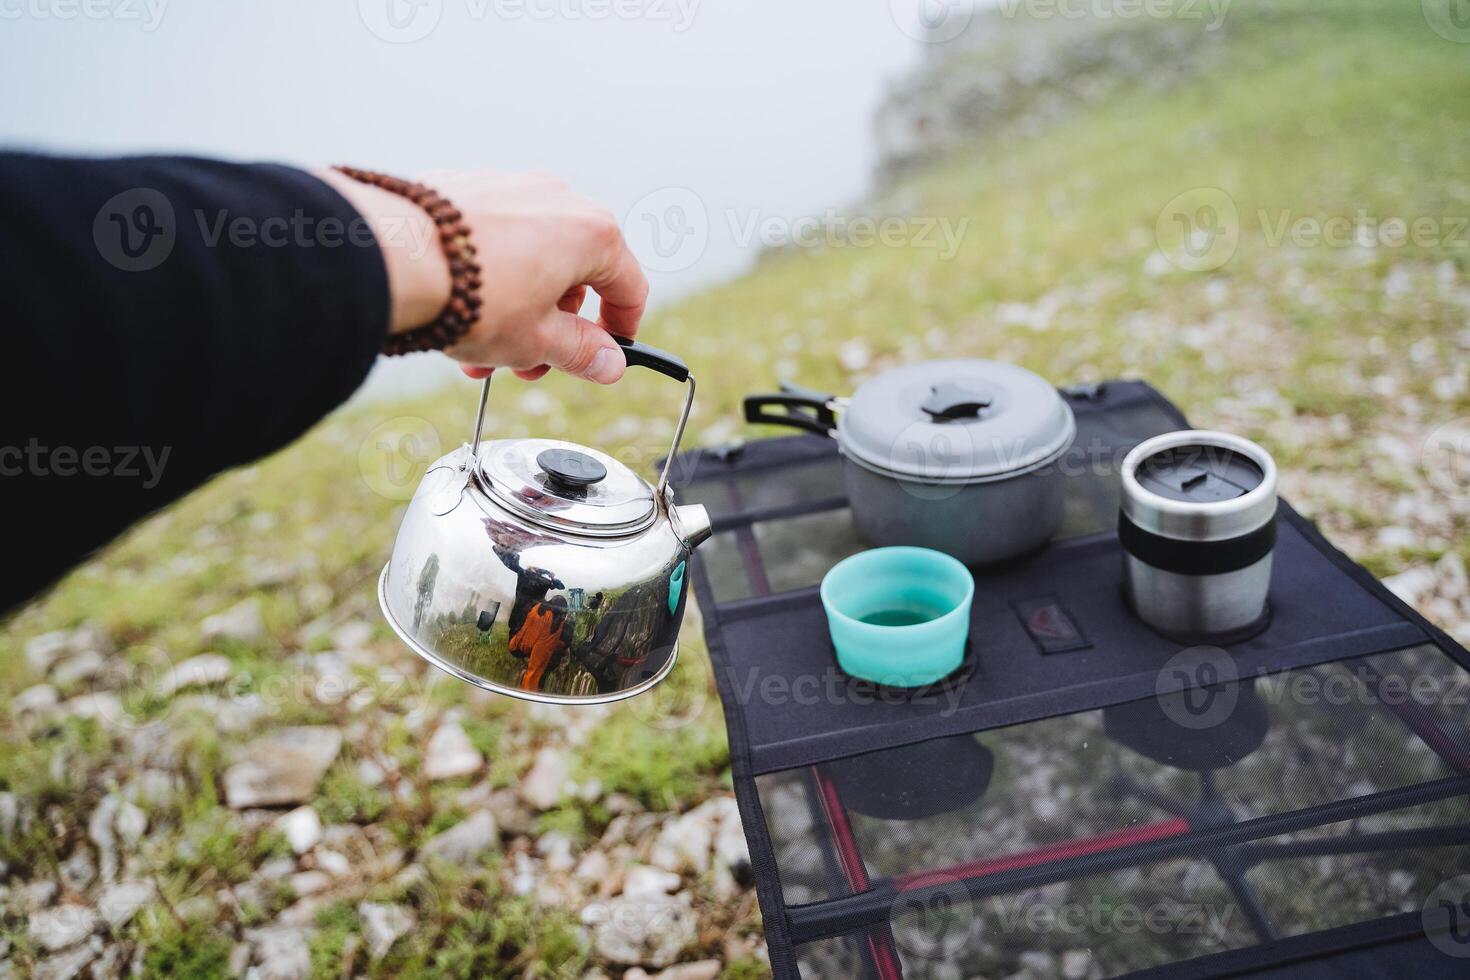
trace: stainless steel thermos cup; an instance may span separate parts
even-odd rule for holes
[[[1271,570],[1277,500],[1277,471],[1271,456],[1255,443],[1220,431],[1184,430],[1153,437],[1133,449],[1124,459],[1119,537],[1123,549],[1124,592],[1139,617],[1161,633],[1187,641],[1201,641],[1247,631],[1264,620]]]

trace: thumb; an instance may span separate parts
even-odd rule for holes
[[[627,361],[621,350],[605,328],[580,316],[559,310],[550,314],[537,329],[540,361],[566,373],[602,384],[613,384],[623,376]]]

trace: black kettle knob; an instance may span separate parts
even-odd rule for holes
[[[932,386],[930,396],[919,406],[937,421],[973,418],[991,405],[992,401],[988,395],[965,386],[952,383],[942,383]]]
[[[565,489],[584,489],[601,481],[607,474],[606,466],[590,455],[572,449],[552,448],[541,451],[536,458],[537,464],[553,483]]]

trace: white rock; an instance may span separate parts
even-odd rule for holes
[[[284,835],[296,854],[304,854],[316,846],[322,838],[323,828],[319,816],[312,806],[300,806],[281,816],[275,823],[275,827]]]
[[[607,878],[611,871],[610,861],[605,853],[600,850],[590,850],[580,859],[573,872],[573,876],[581,881],[592,883],[598,883]]]
[[[246,930],[245,937],[254,944],[254,961],[256,965],[247,975],[252,980],[304,980],[310,972],[311,961],[308,934],[305,929],[285,927],[273,927],[257,930]]]
[[[299,899],[280,913],[274,924],[277,927],[309,930],[313,929],[320,913],[330,901],[327,896],[319,894]]]
[[[33,671],[44,676],[54,664],[69,653],[71,649],[71,631],[62,630],[39,635],[28,641],[25,647],[25,655],[27,662]]]
[[[1463,559],[1455,551],[1448,551],[1440,558],[1435,567],[1441,581],[1441,593],[1448,597],[1460,597],[1465,595],[1470,584],[1467,580],[1467,571]]]
[[[288,883],[294,895],[298,898],[316,894],[327,889],[331,885],[332,879],[330,875],[323,871],[317,870],[308,870],[292,874],[288,879]]]
[[[57,883],[52,878],[39,878],[16,888],[11,902],[12,910],[22,914],[30,914],[46,907],[54,900],[59,890]]]
[[[103,949],[103,943],[100,937],[93,937],[88,942],[43,960],[37,964],[31,974],[32,980],[70,980],[80,975],[82,970],[98,958]],[[93,976],[107,976],[114,975],[100,970]]]
[[[227,974],[231,977],[241,977],[245,976],[250,965],[253,954],[252,944],[245,942],[237,942],[232,948],[227,961]]]
[[[368,622],[360,620],[355,620],[344,624],[333,631],[332,636],[332,641],[335,646],[343,650],[354,651],[365,647],[371,640],[373,633],[373,626]]]
[[[529,834],[533,825],[533,817],[531,813],[521,801],[513,789],[505,789],[491,792],[484,804],[496,818],[497,824],[503,833],[513,835],[522,835]]]
[[[254,597],[242,601],[229,609],[208,617],[201,624],[201,640],[206,643],[222,640],[228,640],[254,646],[263,643],[267,636],[267,632],[259,600]]]
[[[434,781],[460,777],[476,773],[484,764],[484,757],[468,737],[458,719],[450,718],[440,725],[431,738],[426,749],[424,769],[426,777]]]
[[[1387,526],[1378,530],[1376,537],[1377,546],[1385,550],[1404,550],[1414,547],[1418,540],[1414,532],[1408,528],[1400,526]]]
[[[717,980],[723,968],[720,960],[711,959],[679,964],[668,968],[655,975],[654,980]]]
[[[371,759],[360,759],[357,766],[357,774],[360,781],[369,788],[381,786],[386,780],[387,772],[379,762]]]
[[[205,653],[187,659],[171,668],[159,682],[159,692],[168,697],[179,691],[190,688],[210,686],[223,683],[230,678],[232,671],[231,661],[223,655],[216,653]]]
[[[54,667],[51,673],[51,680],[60,687],[68,687],[94,677],[106,666],[106,660],[101,653],[94,650],[86,650],[62,661]]]
[[[840,345],[837,354],[839,362],[844,369],[850,372],[855,372],[863,370],[868,367],[871,362],[871,351],[868,345],[864,340],[855,338],[847,341]]]
[[[110,881],[116,876],[119,865],[115,826],[115,819],[122,801],[115,795],[108,795],[101,800],[90,816],[88,822],[88,837],[98,849],[101,875],[106,880]]]
[[[569,871],[575,866],[574,841],[564,833],[550,832],[543,835],[536,843],[536,851],[545,858],[546,869],[551,872],[562,873]]]
[[[1150,253],[1146,259],[1143,268],[1144,274],[1152,279],[1161,276],[1171,271],[1172,264],[1168,257],[1156,250]]]
[[[622,892],[623,895],[632,898],[670,894],[678,890],[682,882],[680,875],[654,867],[643,865],[635,865],[626,870]]]
[[[523,852],[515,852],[513,859],[513,871],[511,889],[514,894],[524,896],[532,893],[536,888],[539,876],[537,867],[528,855]]]
[[[1087,976],[1092,960],[1091,954],[1084,950],[1068,950],[1062,954],[1061,970],[1063,977],[1067,980],[1082,980]]]
[[[605,902],[593,902],[582,909],[581,920],[592,932],[595,951],[598,957],[609,962],[628,965],[646,964],[660,969],[672,964],[683,949],[695,939],[697,922],[686,895],[668,896],[619,897]]]
[[[1416,605],[1433,591],[1436,581],[1434,570],[1428,566],[1416,566],[1405,571],[1384,579],[1383,583],[1398,597],[1410,605]]]
[[[118,695],[109,691],[94,691],[69,699],[58,706],[57,711],[60,716],[66,718],[75,717],[98,720],[108,726],[112,726],[121,720],[129,718],[130,714],[124,707]]]
[[[86,624],[74,630],[61,630],[37,636],[28,641],[25,648],[25,656],[30,667],[39,674],[45,675],[56,664],[67,657],[95,654],[105,659],[115,648],[111,638],[102,628],[93,624]]]
[[[301,803],[311,796],[342,745],[342,735],[337,728],[326,726],[304,726],[285,729],[252,741],[244,747],[237,762],[224,773],[223,782],[227,804],[234,808]]]
[[[747,842],[738,815],[733,819],[728,818],[722,821],[714,843],[715,852],[721,863],[727,869],[738,879],[746,877],[750,871],[750,859]]]
[[[121,800],[112,824],[118,838],[126,847],[135,847],[141,840],[147,829],[148,817],[140,807],[129,801]]]
[[[90,935],[98,925],[98,916],[88,905],[68,904],[36,912],[30,916],[27,929],[29,939],[47,952],[55,952],[79,943]]]
[[[350,860],[344,855],[339,852],[330,850],[320,850],[316,856],[316,861],[319,868],[336,877],[340,877],[348,874],[352,868]]]
[[[196,710],[208,715],[217,731],[227,734],[243,734],[257,731],[261,720],[271,715],[273,710],[259,693],[251,693],[227,696],[210,693],[198,693],[181,696],[173,704],[182,710]]]
[[[67,891],[79,893],[87,889],[97,878],[98,870],[90,850],[85,847],[79,847],[59,865],[59,876],[64,887]]]
[[[30,687],[17,694],[11,701],[11,710],[13,715],[38,714],[46,712],[56,707],[59,702],[59,696],[55,688],[49,684],[42,683]]]
[[[422,847],[422,855],[426,858],[434,858],[458,865],[468,867],[478,864],[482,856],[498,844],[498,830],[494,818],[486,811],[478,811],[460,823],[435,836]]]
[[[15,832],[20,822],[20,801],[14,792],[0,792],[0,837],[10,838]]]
[[[139,909],[151,899],[154,893],[154,887],[150,882],[131,880],[108,885],[102,890],[97,903],[98,910],[109,928],[116,930],[127,924],[132,919]]]
[[[382,958],[399,938],[409,932],[417,923],[416,917],[410,909],[400,906],[379,903],[363,902],[357,907],[371,958],[376,961]]]
[[[543,748],[537,753],[532,768],[522,780],[519,787],[522,798],[530,805],[540,810],[548,810],[555,806],[565,793],[570,776],[570,767],[561,752],[551,748]]]
[[[655,844],[650,858],[653,863],[671,872],[680,873],[688,871],[698,874],[708,869],[713,839],[712,814],[708,811],[696,809],[667,824]]]
[[[256,878],[265,881],[278,881],[290,875],[296,867],[296,863],[292,858],[281,857],[268,860],[259,866],[256,873]]]

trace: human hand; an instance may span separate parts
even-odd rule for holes
[[[445,351],[471,377],[484,378],[496,367],[511,367],[522,379],[535,380],[552,368],[607,385],[620,379],[626,367],[624,355],[608,334],[635,335],[646,304],[648,283],[611,212],[571,192],[561,180],[545,174],[506,175],[488,172],[434,174],[422,178],[463,213],[482,273],[482,303],[476,320],[464,337]],[[450,298],[450,273],[430,217],[405,198],[332,172],[320,174],[354,205],[377,235],[387,265],[392,304],[391,331],[404,332],[432,321]],[[590,287],[601,297],[601,310],[596,323],[578,315]]]

